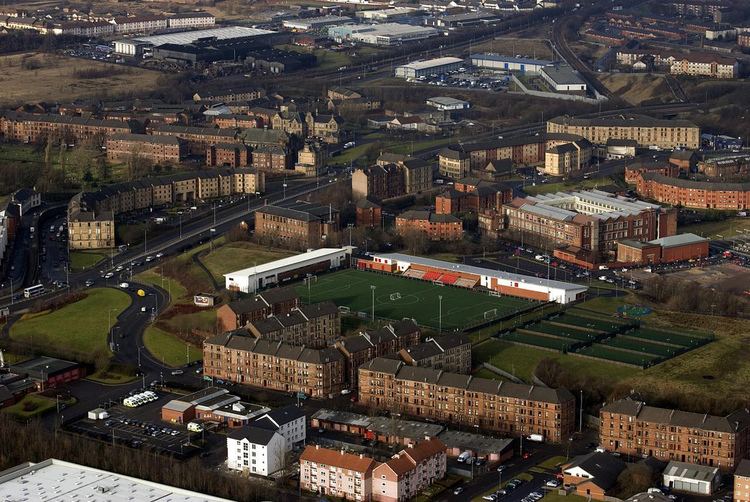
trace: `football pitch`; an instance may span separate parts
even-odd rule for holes
[[[375,317],[395,320],[414,318],[419,325],[438,328],[440,324],[440,296],[442,296],[442,329],[461,329],[510,315],[518,311],[523,311],[533,306],[535,302],[519,298],[506,296],[498,297],[457,287],[435,285],[430,282],[371,272],[349,269],[312,278],[310,284],[302,283],[297,286],[297,291],[304,300],[313,303],[330,300],[339,306],[348,307],[352,313],[362,312],[368,316],[372,315],[373,292],[370,286],[374,286]]]

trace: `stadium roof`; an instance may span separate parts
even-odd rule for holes
[[[229,502],[228,500],[140,479],[55,459],[49,459],[38,463],[27,463],[0,473],[0,500],[34,500],[38,501],[59,500],[83,500],[94,502],[136,500],[142,502],[158,501],[163,502]]]
[[[271,272],[283,267],[292,266],[309,260],[322,259],[340,252],[346,251],[350,254],[355,247],[347,246],[340,248],[321,248],[263,264],[235,271],[223,275],[226,277],[235,276],[252,276],[258,274],[263,274]]]
[[[552,280],[500,271],[468,265],[454,263],[423,257],[397,253],[388,253],[386,254],[375,254],[379,257],[402,262],[406,262],[414,264],[472,274],[481,276],[485,276],[531,284],[540,284],[546,287],[555,288],[566,290],[587,290],[586,286],[560,281]]]
[[[193,43],[199,39],[213,37],[222,40],[250,37],[271,34],[276,32],[268,30],[238,26],[228,26],[201,30],[196,30],[180,32],[121,40],[119,42],[143,42],[158,46],[166,44],[176,44],[181,45]]]

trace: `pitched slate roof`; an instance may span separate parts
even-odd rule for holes
[[[300,462],[307,461],[324,465],[337,467],[357,472],[366,473],[376,466],[377,462],[371,458],[365,456],[350,454],[343,451],[334,450],[321,447],[317,446],[307,446],[300,457]]]
[[[250,444],[268,445],[276,434],[274,430],[253,425],[238,428],[231,431],[228,435],[228,437],[239,441],[246,439]]]
[[[600,487],[606,490],[614,486],[620,473],[626,468],[626,464],[621,460],[608,453],[594,452],[575,458],[572,462],[563,466],[564,471],[578,466],[592,477],[591,482]]]

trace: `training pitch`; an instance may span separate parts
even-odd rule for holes
[[[430,282],[371,272],[349,269],[313,278],[308,283],[300,283],[296,289],[303,299],[312,303],[330,300],[340,307],[348,307],[352,313],[363,313],[371,317],[373,293],[370,286],[374,286],[375,317],[395,320],[412,317],[421,325],[436,328],[440,327],[440,296],[442,296],[442,329],[462,329],[523,311],[533,306],[534,302],[519,298],[506,296],[498,297],[457,287],[440,286]]]

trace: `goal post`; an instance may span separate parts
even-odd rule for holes
[[[401,299],[401,295],[399,292],[395,292],[395,293],[390,294],[390,300],[393,301]]]
[[[433,281],[433,283],[435,286],[439,286],[442,287],[446,285],[442,282],[443,281],[438,280]]]
[[[484,312],[484,320],[493,319],[497,317],[497,309],[495,308]]]

